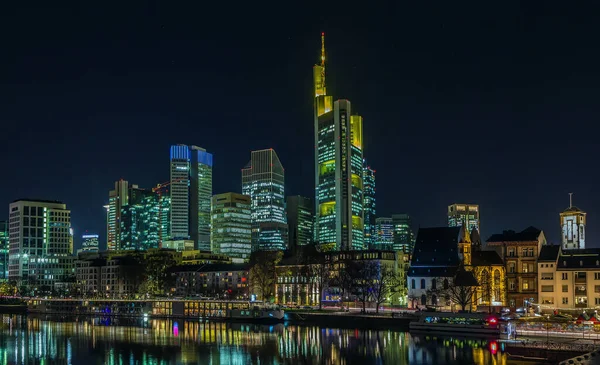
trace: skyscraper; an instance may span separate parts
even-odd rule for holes
[[[394,228],[394,239],[393,250],[397,251],[401,251],[405,253],[412,253],[415,241],[415,237],[412,228],[412,222],[411,217],[407,214],[393,214],[392,217],[392,221]]]
[[[570,193],[570,206],[560,214],[560,219],[562,234],[561,233],[562,249],[585,249],[585,237],[586,213],[580,209],[572,205],[572,193]]]
[[[290,246],[294,247],[307,245],[313,243],[313,228],[314,216],[313,212],[314,208],[314,204],[310,198],[299,196],[287,196],[287,215],[289,230],[289,238]]]
[[[9,280],[14,280],[20,284],[33,283],[38,286],[51,286],[57,281],[62,281],[65,277],[73,274],[73,259],[70,245],[71,237],[71,215],[65,204],[57,201],[33,200],[23,200],[13,201],[9,206]]]
[[[0,280],[8,280],[8,268],[9,246],[8,221],[0,221]]]
[[[322,250],[364,249],[364,228],[363,195],[362,117],[351,114],[351,103],[347,100],[339,100],[332,104],[332,96],[327,95],[325,81],[325,59],[324,34],[322,34],[321,63],[313,67],[314,93],[315,97],[314,108],[315,182],[315,190],[316,239]]]
[[[230,192],[213,196],[212,201],[212,217],[211,232],[212,249],[213,253],[222,254],[226,255],[234,259],[245,260],[249,259],[252,247],[251,212],[251,200],[250,196]]]
[[[376,234],[377,232],[376,241],[376,248],[379,250],[390,250],[393,248],[394,240],[394,226],[392,218],[386,217],[380,217],[376,219]]]
[[[366,160],[363,160],[363,170],[364,212],[364,243],[365,248],[376,248],[376,215],[375,184],[375,170],[371,169],[371,167],[367,165]]]
[[[242,190],[243,194],[251,197],[252,233],[252,241],[253,251],[260,250],[285,250],[288,245],[288,230],[285,206],[284,173],[284,169],[277,155],[273,149],[251,151],[251,160],[242,170]]]
[[[210,207],[212,196],[212,176],[213,156],[200,147],[183,145],[173,145],[170,150],[170,163],[171,185],[170,194],[171,200],[170,223],[170,239],[193,239],[198,250],[210,251]]]
[[[120,236],[121,216],[122,208],[128,204],[128,193],[129,185],[127,181],[122,179],[115,182],[115,189],[110,191],[109,192],[109,202],[107,212],[107,250],[117,250],[120,246]]]
[[[150,190],[141,189],[136,185],[131,185],[128,190],[128,204],[122,207],[121,213],[120,230],[120,236],[118,249],[123,250],[145,250],[159,247],[159,219],[160,213],[159,198],[158,194]]]
[[[87,234],[82,235],[82,247],[81,251],[86,252],[98,252],[99,250],[99,235],[95,234],[91,234],[85,233]]]
[[[479,206],[472,204],[453,204],[448,207],[448,226],[451,227],[462,226],[463,222],[467,222],[468,230],[470,231],[474,228],[476,228],[478,232],[481,232],[480,225]]]

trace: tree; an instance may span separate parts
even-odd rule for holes
[[[284,254],[280,251],[255,251],[250,258],[250,263],[251,267],[249,272],[250,286],[255,294],[258,294],[259,298],[266,302],[271,300],[273,296],[274,288],[276,281],[276,274],[275,267],[281,260]]]
[[[346,266],[342,265],[338,265],[338,270],[333,271],[333,275],[330,279],[329,286],[338,288],[340,290],[340,294],[342,305],[346,296],[346,295],[351,293],[354,283],[354,278],[352,277],[352,273],[348,270]]]
[[[346,261],[346,270],[348,270],[348,274],[352,279],[353,284],[352,291],[355,296],[362,304],[362,313],[366,312],[366,302],[370,299],[373,286],[373,284],[377,278],[379,267],[378,263],[371,261]]]
[[[318,252],[314,252],[313,254],[307,256],[306,265],[307,269],[307,273],[310,281],[315,285],[318,293],[319,299],[319,309],[322,309],[322,305],[323,293],[328,287],[330,283],[331,279],[331,266],[326,258],[322,253]]]
[[[144,262],[145,271],[144,269],[147,284],[147,292],[153,295],[162,295],[174,286],[176,277],[172,275],[170,269],[177,265],[177,262],[171,252],[159,251],[149,252],[146,256]]]
[[[476,293],[479,285],[472,272],[464,270],[461,266],[457,271],[452,283],[448,288],[448,294],[452,302],[461,307],[462,311],[465,311],[467,307],[471,304]]]
[[[388,300],[389,296],[399,291],[401,286],[401,283],[397,271],[386,265],[379,264],[379,269],[377,274],[373,281],[371,289],[371,295],[376,305],[376,313],[379,313],[379,309],[381,304]]]

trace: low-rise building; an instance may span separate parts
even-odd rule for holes
[[[538,277],[539,303],[533,305],[548,313],[554,310],[573,310],[596,309],[600,308],[600,249],[595,248],[568,250],[563,250],[559,245],[547,245],[542,248],[537,264],[538,270]]]
[[[248,282],[250,265],[246,264],[203,264],[201,265],[182,265],[174,267],[171,272],[176,275],[176,287],[175,292],[177,296],[198,296],[215,298],[234,299],[248,299]]]

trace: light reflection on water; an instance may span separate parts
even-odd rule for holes
[[[497,343],[478,339],[457,339],[414,336],[406,332],[375,330],[341,329],[299,325],[259,325],[215,322],[203,323],[192,321],[155,319],[146,321],[141,319],[32,317],[12,315],[2,315],[0,334],[0,363],[5,364],[49,364],[57,363],[80,364],[208,364],[213,365],[244,364],[362,364],[462,364],[483,363],[506,364],[506,356],[496,349]]]

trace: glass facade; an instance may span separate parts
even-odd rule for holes
[[[225,193],[213,196],[212,201],[212,219],[211,232],[212,252],[216,254],[222,254],[229,257],[247,260],[250,256],[252,247],[251,220],[251,200],[250,196],[233,193]]]
[[[95,251],[95,252],[99,251],[99,236],[96,234],[84,234],[86,235],[82,235],[82,251]]]
[[[8,267],[9,245],[8,221],[0,221],[0,280],[8,280]]]
[[[128,197],[129,183],[124,180],[115,181],[115,189],[110,191],[109,192],[109,202],[107,210],[107,250],[117,250],[120,246],[120,225],[122,208],[128,204]]]
[[[386,217],[381,217],[376,219],[376,230],[377,234],[376,241],[377,249],[382,250],[391,250],[393,246],[394,242],[394,226],[392,218]]]
[[[371,169],[366,163],[364,159],[363,164],[364,199],[364,240],[366,248],[375,248],[377,235],[376,232],[376,211],[375,188],[375,170]]]
[[[169,239],[193,239],[198,250],[210,251],[210,219],[211,211],[210,207],[212,196],[212,178],[213,156],[200,147],[183,145],[173,145],[170,151],[170,171],[171,175],[170,186],[170,208]]]
[[[284,175],[284,169],[277,155],[273,149],[252,151],[251,160],[242,170],[242,193],[251,197],[252,245],[253,251],[260,250],[283,250],[287,248],[288,244],[287,219],[285,204]]]
[[[121,233],[119,249],[126,250],[145,250],[159,247],[159,217],[160,207],[158,194],[149,190],[140,189],[135,187],[129,188],[129,204],[122,208],[121,214],[120,231]]]
[[[289,229],[290,244],[294,246],[301,246],[311,244],[313,241],[313,230],[314,218],[313,209],[314,207],[312,199],[300,196],[291,196],[287,198],[287,214]]]
[[[394,228],[393,246],[393,250],[397,251],[401,251],[405,253],[412,253],[414,246],[415,240],[415,236],[412,229],[412,222],[410,216],[407,214],[397,214],[392,216],[392,220]]]
[[[472,231],[473,228],[476,228],[479,233],[480,231],[479,206],[472,204],[453,204],[448,207],[448,226],[453,227],[462,226],[463,222],[467,222],[468,231]]]

